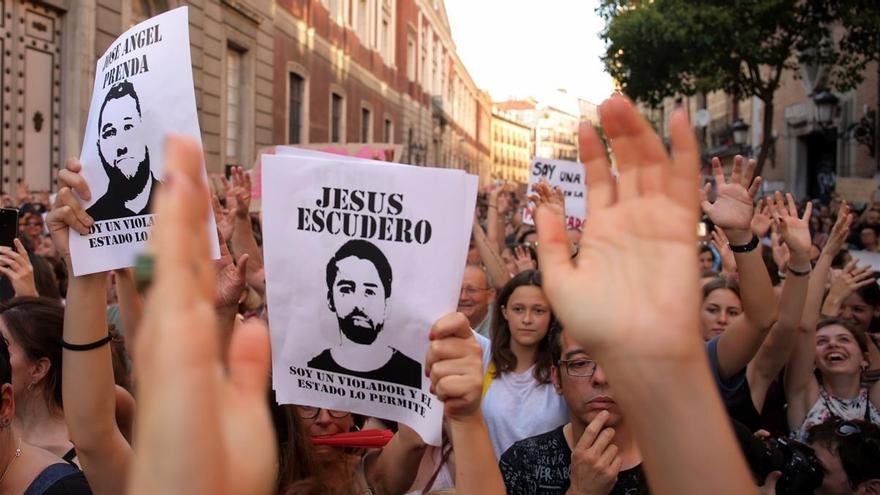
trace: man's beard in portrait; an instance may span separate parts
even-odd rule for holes
[[[376,324],[361,311],[356,308],[344,318],[337,317],[340,330],[348,339],[356,343],[366,345],[372,344],[377,338],[379,333],[383,327],[383,323]],[[364,327],[356,324],[354,320],[357,316],[369,323],[369,328]]]
[[[151,176],[149,151],[145,148],[144,159],[139,163],[135,173],[131,178],[125,176],[119,167],[110,165],[101,152],[99,147],[99,156],[109,180],[108,191],[112,191],[113,195],[118,197],[123,201],[130,201],[139,195],[144,189]]]

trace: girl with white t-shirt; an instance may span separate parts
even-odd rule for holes
[[[555,391],[550,380],[551,359],[549,350],[548,333],[555,320],[541,286],[541,276],[537,270],[528,270],[513,277],[501,290],[495,305],[491,334],[491,363],[484,382],[483,415],[488,427],[495,454],[497,459],[516,441],[553,430],[568,421],[568,411],[564,401]]]

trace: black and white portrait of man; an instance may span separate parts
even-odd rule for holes
[[[143,125],[140,100],[132,84],[127,81],[122,81],[111,88],[104,98],[98,117],[98,154],[109,181],[106,193],[87,209],[87,213],[96,221],[134,216],[151,213],[153,193],[159,183],[153,176],[150,166],[150,157]]]
[[[356,239],[348,241],[339,248],[327,264],[326,275],[328,307],[337,317],[341,344],[323,351],[307,363],[310,368],[420,388],[422,381],[422,368],[420,362],[412,359],[393,347],[374,344],[383,328],[386,317],[387,301],[392,291],[392,271],[388,260],[379,248],[368,241]]]

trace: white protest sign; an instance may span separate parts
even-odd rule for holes
[[[880,272],[880,253],[876,253],[868,251],[856,250],[852,250],[848,252],[858,261],[858,265],[863,266],[867,265],[871,267],[873,272]]]
[[[394,163],[382,160],[375,160],[358,157],[347,157],[343,158],[333,153],[305,148],[286,146],[275,146],[272,152],[283,155],[306,157],[339,163],[358,163],[371,164],[375,166],[410,167],[414,166],[408,164]],[[465,183],[464,195],[465,201],[473,201],[475,204],[479,185],[478,179],[468,179]],[[462,225],[465,233],[465,237],[469,240],[471,235],[473,216],[473,211],[465,210]],[[455,173],[463,176],[467,175],[461,170],[450,170],[450,173]]]
[[[552,187],[559,187],[563,192],[565,197],[566,229],[583,230],[583,224],[586,217],[587,201],[587,193],[586,178],[583,164],[575,162],[540,158],[534,158],[532,162],[527,193],[527,197],[533,194],[533,187],[545,178]],[[532,206],[530,205],[523,210],[523,222],[530,225],[534,224],[532,213]]]
[[[153,209],[156,189],[161,186],[164,168],[165,140],[169,134],[188,136],[201,142],[192,76],[187,7],[181,7],[147,20],[131,28],[118,38],[98,60],[90,110],[80,159],[83,167],[82,174],[91,190],[91,200],[83,205],[95,222],[88,235],[83,236],[71,231],[70,247],[75,276],[132,266],[137,255],[145,250],[151,228],[154,222]],[[213,215],[205,228],[210,230],[214,259],[220,255]]]
[[[312,156],[263,155],[262,160],[264,247],[273,359],[273,385],[279,403],[292,403],[348,411],[402,422],[415,429],[429,444],[440,445],[443,404],[429,392],[430,382],[424,375],[424,359],[429,345],[428,334],[433,322],[456,308],[469,240],[461,224],[466,209],[472,213],[476,195],[464,197],[476,188],[476,178],[456,171],[392,165],[385,166],[342,157],[334,161]]]

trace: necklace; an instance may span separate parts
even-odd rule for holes
[[[12,465],[15,461],[18,458],[22,455],[21,448],[21,443],[22,441],[20,437],[19,441],[18,446],[15,451],[14,456],[12,459],[7,465],[5,469],[0,477],[0,484],[4,480],[10,469]]]

